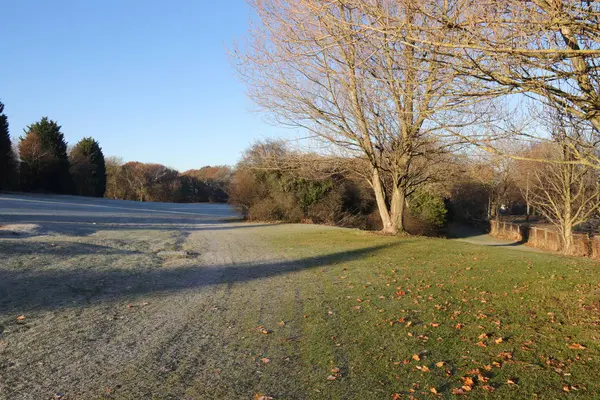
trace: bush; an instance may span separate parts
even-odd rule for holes
[[[261,221],[304,222],[362,228],[366,228],[366,218],[373,208],[375,204],[370,191],[352,179],[339,174],[315,173],[315,167],[317,160],[306,170],[299,168],[292,171],[284,168],[261,168],[258,152],[250,150],[252,164],[242,162],[234,174],[229,188],[230,202],[250,221]],[[281,148],[277,147],[277,155],[280,159],[286,157]]]
[[[414,194],[410,199],[410,212],[412,216],[420,220],[433,228],[441,229],[445,225],[447,210],[445,204],[444,199],[439,196],[423,191]]]

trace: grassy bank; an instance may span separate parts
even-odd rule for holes
[[[278,399],[310,399],[499,398],[597,398],[599,379],[600,266],[590,260],[519,251],[506,247],[487,247],[440,239],[385,237],[358,231],[305,225],[255,225],[237,224],[173,226],[137,227],[98,224],[76,236],[35,236],[0,241],[0,294],[0,399],[49,399],[61,392],[63,399],[245,399],[266,395]]]
[[[598,325],[600,321],[600,271],[597,264],[585,260],[522,252],[500,248],[480,247],[443,240],[417,238],[409,239],[391,239],[355,232],[330,231],[292,235],[274,240],[281,251],[292,252],[295,257],[308,257],[334,252],[330,262],[322,262],[320,267],[296,273],[296,290],[282,294],[282,308],[277,319],[285,320],[284,304],[300,294],[303,298],[303,318],[292,321],[300,332],[297,341],[302,367],[299,371],[307,385],[298,391],[308,390],[312,398],[419,398],[465,396],[476,398],[560,398],[566,395],[570,397],[593,398],[600,390],[597,374],[600,369]],[[278,345],[282,328],[277,327],[272,335],[262,338],[276,354],[269,354],[275,361],[265,367],[264,375],[280,382],[282,399],[294,391],[284,390],[286,364]],[[340,372],[327,379],[338,367]]]

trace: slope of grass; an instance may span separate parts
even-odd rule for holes
[[[264,395],[279,399],[397,399],[470,398],[474,399],[569,398],[598,398],[600,362],[600,265],[593,261],[436,239],[384,237],[357,231],[321,227],[286,225],[273,226],[227,225],[190,232],[171,230],[105,230],[88,236],[66,237],[45,236],[0,241],[0,399],[46,399],[63,392],[63,399],[247,399]],[[159,250],[189,250],[193,256],[173,259],[157,256]]]
[[[303,296],[303,315],[298,342],[302,375],[308,391],[313,398],[424,398],[466,396],[474,398],[559,398],[564,397],[594,398],[600,391],[599,373],[600,271],[598,264],[587,260],[521,252],[503,248],[480,247],[443,240],[418,238],[398,239],[379,237],[357,232],[330,231],[292,235],[274,240],[279,248],[298,257],[303,257],[379,245],[388,246],[362,258],[328,264],[298,273],[296,279],[296,290]],[[285,364],[273,362],[263,372],[275,381],[285,374]],[[277,332],[265,339],[276,349],[278,337]],[[295,294],[287,292],[282,299],[282,311],[288,298]],[[269,384],[264,380],[264,390],[268,394]]]

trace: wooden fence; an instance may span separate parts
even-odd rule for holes
[[[511,240],[529,245],[529,246],[545,250],[554,251],[561,251],[562,247],[560,238],[557,232],[551,229],[492,220],[490,223],[490,234],[495,237]],[[573,255],[590,257],[596,259],[600,259],[600,236],[591,236],[587,234],[573,234],[574,251]]]

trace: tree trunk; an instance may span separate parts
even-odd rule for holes
[[[382,232],[388,234],[396,234],[397,230],[392,221],[387,206],[385,196],[385,190],[381,182],[379,171],[375,168],[373,168],[372,177],[372,182],[371,182],[374,192],[379,213],[381,218],[382,224]]]
[[[561,230],[563,246],[563,252],[566,254],[572,254],[573,252],[573,231],[572,233],[573,228],[572,224],[569,220],[569,222],[564,222],[563,226]]]
[[[404,217],[405,211],[406,197],[404,193],[401,189],[396,186],[394,188],[390,206],[391,209],[390,218],[396,227],[396,232],[404,232]]]
[[[386,201],[386,194],[377,169],[373,169],[372,185],[376,199],[378,209],[382,223],[382,233],[394,235],[404,231],[404,220],[406,197],[403,191],[398,186],[394,187],[389,206]]]

